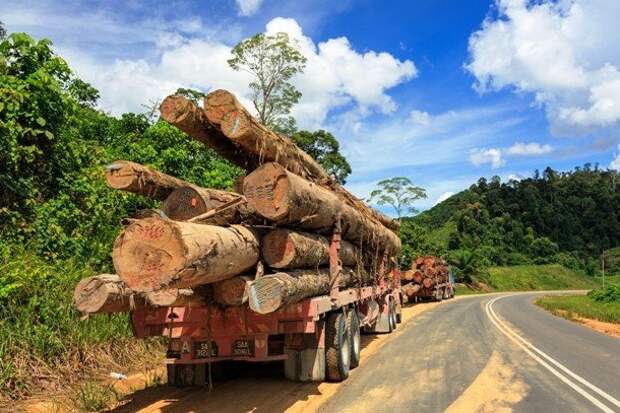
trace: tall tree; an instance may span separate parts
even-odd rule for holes
[[[249,72],[254,78],[249,85],[252,93],[251,97],[255,108],[262,123],[282,133],[292,134],[296,128],[296,123],[290,112],[294,104],[298,103],[302,94],[294,87],[290,81],[295,74],[303,72],[307,60],[301,53],[296,42],[290,39],[286,33],[280,32],[274,35],[260,33],[238,43],[232,50],[232,58],[228,60],[228,64],[235,70]]]
[[[371,192],[368,202],[376,201],[380,205],[389,205],[393,207],[399,219],[404,216],[404,213],[413,214],[418,213],[417,209],[413,207],[413,203],[419,199],[423,199],[427,197],[426,190],[420,187],[414,185],[410,179],[405,177],[394,177],[389,179],[383,180],[377,184],[378,188]]]
[[[5,38],[7,33],[5,27],[4,28],[4,24],[1,20],[0,23],[0,41],[1,41]]]
[[[304,131],[300,131],[293,134],[291,138],[299,147],[310,155],[321,164],[326,171],[336,179],[339,183],[344,184],[348,175],[352,172],[351,167],[344,156],[339,151],[339,144],[335,137],[330,133],[324,130],[319,130],[314,132]]]

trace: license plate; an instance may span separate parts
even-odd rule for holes
[[[194,358],[208,358],[210,352],[210,356],[213,357],[217,356],[218,352],[217,344],[212,340],[211,345],[206,341],[202,341],[200,342],[194,342]]]
[[[248,356],[252,355],[253,351],[253,346],[254,342],[247,340],[237,340],[233,343],[232,350],[232,355]]]

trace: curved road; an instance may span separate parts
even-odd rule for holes
[[[395,338],[389,341],[343,384],[336,394],[319,408],[324,412],[512,412],[620,412],[620,340],[552,315],[534,305],[532,301],[539,292],[464,297],[447,305],[438,306],[405,324]]]
[[[422,304],[406,309],[406,321],[391,335],[365,336],[362,363],[344,383],[294,383],[283,379],[281,366],[268,365],[260,366],[252,365],[237,378],[219,383],[210,393],[203,389],[175,389],[162,386],[140,391],[129,397],[131,401],[114,412],[172,413],[177,412],[241,412],[268,413],[286,411],[295,413],[308,411],[361,413],[368,412],[443,412],[456,413],[479,412],[620,412],[620,340],[552,315],[532,304],[534,297],[545,293],[504,293],[464,297],[436,304]]]

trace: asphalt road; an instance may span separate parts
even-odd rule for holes
[[[319,410],[326,412],[620,412],[620,340],[597,332],[581,325],[556,317],[533,305],[532,300],[539,292],[468,297],[430,310],[400,327],[401,331],[357,370]]]
[[[620,412],[620,340],[552,315],[534,305],[532,301],[539,293],[519,293],[462,297],[441,303],[416,305],[403,311],[406,320],[393,334],[363,336],[362,363],[344,383],[300,383],[284,380],[281,364],[248,365],[234,378],[218,383],[210,393],[203,388],[176,389],[165,386],[153,387],[133,393],[124,405],[114,411],[120,413],[221,413],[324,412],[328,413],[433,412],[463,413],[546,412]]]

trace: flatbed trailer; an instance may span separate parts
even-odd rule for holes
[[[358,366],[361,348],[361,331],[372,333],[391,333],[400,321],[401,308],[400,273],[396,268],[387,273],[382,270],[386,268],[387,256],[383,259],[376,276],[376,285],[339,290],[339,233],[335,233],[330,248],[330,285],[334,286],[329,295],[313,297],[289,305],[269,314],[259,314],[251,310],[247,304],[240,306],[224,306],[213,304],[196,307],[138,307],[131,313],[131,320],[135,336],[141,338],[157,336],[168,337],[169,343],[165,363],[167,367],[169,384],[178,386],[203,385],[208,381],[211,364],[229,360],[252,362],[284,361],[284,373],[287,378],[296,381],[341,381],[347,378],[350,369]]]

